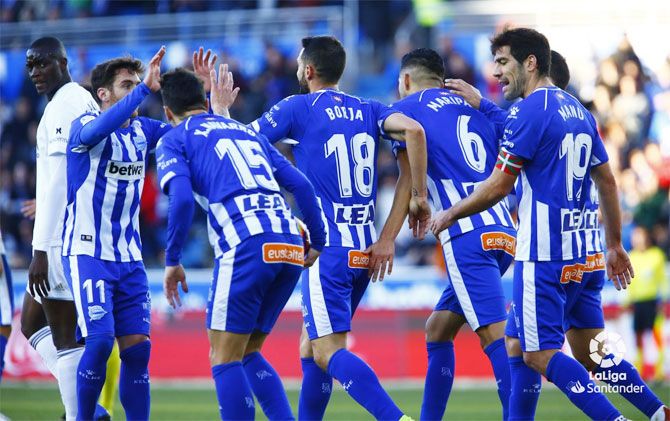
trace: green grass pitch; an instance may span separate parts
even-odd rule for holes
[[[201,387],[168,387],[155,385],[152,389],[152,420],[218,420],[218,409],[213,388]],[[0,389],[0,412],[12,420],[57,420],[63,412],[57,390],[54,386],[36,386],[27,384],[16,383],[3,385]],[[498,397],[494,389],[464,389],[457,386],[451,394],[445,419],[462,420],[495,420],[501,418]],[[556,388],[545,385],[540,398],[537,414],[537,420],[574,420],[587,419]],[[361,408],[338,386],[332,396],[326,415],[326,420],[371,420],[371,416]],[[386,388],[396,403],[412,417],[418,420],[423,389],[416,387],[390,387]],[[620,396],[609,395],[610,400],[620,409],[627,418],[637,420],[646,418]],[[655,392],[667,403],[670,399],[670,386],[656,387]],[[295,413],[297,409],[298,390],[288,390],[289,398]],[[114,415],[114,420],[124,420],[122,407],[117,400]],[[257,405],[257,420],[265,418]]]

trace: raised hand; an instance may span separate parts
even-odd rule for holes
[[[211,96],[211,107],[215,114],[221,115],[230,118],[229,109],[237,97],[240,89],[239,87],[233,88],[234,84],[232,72],[228,72],[228,64],[220,64],[218,75],[214,69],[210,70]]]
[[[203,81],[205,92],[210,92],[212,85],[210,79],[210,72],[215,70],[215,63],[217,59],[217,54],[212,55],[212,51],[209,48],[205,53],[203,47],[200,47],[198,51],[193,51],[192,66],[193,64],[194,73]]]
[[[613,283],[617,290],[626,289],[631,282],[634,275],[634,271],[628,255],[621,245],[613,247],[609,247],[607,251],[606,260],[606,266],[607,276]]]
[[[160,90],[160,77],[161,79],[160,68],[161,62],[166,52],[165,46],[161,46],[159,50],[153,57],[150,61],[145,77],[143,82],[148,86],[151,91],[156,92]]]

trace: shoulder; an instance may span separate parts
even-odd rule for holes
[[[98,117],[100,113],[97,111],[93,112],[86,112],[82,114],[75,118],[72,122],[72,126],[75,127],[82,127],[87,124],[94,120]]]

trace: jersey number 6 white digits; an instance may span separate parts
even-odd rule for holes
[[[215,149],[219,159],[223,159],[227,155],[229,155],[231,162],[241,184],[247,189],[254,189],[260,187],[275,191],[280,191],[279,187],[276,181],[272,176],[272,170],[266,159],[263,155],[263,151],[261,145],[255,142],[248,140],[239,140],[235,141],[223,138],[217,142]],[[261,168],[265,169],[264,174],[252,174],[251,168]]]
[[[566,191],[568,200],[572,200],[574,196],[574,180],[581,180],[585,177],[589,162],[591,158],[592,140],[588,134],[580,133],[575,136],[573,133],[567,133],[561,144],[561,149],[559,154],[559,158],[566,157]]]
[[[484,173],[486,166],[486,151],[484,147],[482,138],[477,133],[468,131],[468,123],[471,117],[466,115],[462,115],[458,117],[457,124],[457,135],[458,141],[466,162],[472,169],[480,173]]]
[[[83,287],[87,295],[87,299],[88,303],[93,303],[93,291],[96,287],[99,291],[100,299],[100,303],[105,303],[105,295],[104,280],[97,280],[94,288],[93,283],[93,279],[88,279],[83,283]]]
[[[358,133],[350,139],[351,156],[354,162],[354,177],[356,189],[360,195],[367,197],[372,195],[374,175],[375,141],[368,133]],[[342,198],[352,197],[352,189],[350,157],[345,136],[342,134],[335,134],[324,144],[325,156],[327,157],[334,153],[336,161],[340,191],[340,194]]]

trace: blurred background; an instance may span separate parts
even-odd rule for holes
[[[297,92],[296,59],[303,35],[331,34],[341,39],[347,50],[347,69],[340,87],[347,92],[389,103],[395,102],[400,57],[415,47],[433,47],[443,56],[449,78],[461,78],[479,88],[483,95],[508,108],[492,75],[489,38],[506,26],[531,26],[546,34],[553,48],[566,57],[572,76],[569,88],[595,115],[617,179],[623,216],[625,246],[630,250],[634,231],[650,241],[635,241],[641,254],[657,246],[667,258],[670,248],[670,42],[670,7],[667,2],[635,1],[530,1],[475,0],[467,1],[417,0],[366,1],[362,0],[0,0],[0,224],[15,282],[15,303],[21,303],[31,251],[32,221],[21,216],[21,204],[35,195],[35,132],[45,104],[29,80],[24,67],[25,51],[33,40],[45,35],[57,36],[66,44],[72,78],[85,85],[94,64],[126,53],[147,61],[161,44],[168,45],[164,69],[190,65],[192,51],[201,46],[214,50],[220,61],[230,64],[241,93],[230,114],[241,122],[250,123],[284,97]],[[396,243],[397,258],[393,275],[381,284],[371,285],[355,320],[351,348],[364,356],[384,379],[419,379],[425,374],[424,322],[448,282],[443,273],[441,252],[432,236],[420,243],[412,240],[410,230],[403,230]],[[149,270],[154,304],[152,374],[157,379],[209,377],[204,312],[213,257],[207,239],[204,213],[197,211],[183,261],[189,272],[192,290],[179,313],[168,310],[161,292],[166,203],[156,184],[155,171],[148,172],[140,212],[144,261]],[[659,318],[657,335],[644,334],[645,353],[638,353],[626,293],[616,292],[609,284],[602,296],[609,328],[624,336],[629,359],[638,361],[645,377],[662,380],[669,371],[661,346],[670,338],[669,325]],[[269,357],[285,377],[300,377],[297,343],[300,324],[300,297],[296,291],[270,340]],[[493,379],[475,334],[466,330],[456,340],[459,378]],[[46,371],[14,328],[6,370],[10,378],[44,378]],[[389,145],[383,145],[378,155],[378,224],[380,228],[390,207],[398,170]],[[159,95],[143,103],[141,114],[164,120]],[[182,364],[171,351],[186,341],[194,345],[185,351],[190,364]],[[658,293],[667,302],[668,278],[663,274]],[[505,292],[511,297],[511,277],[505,277]],[[639,275],[650,276],[648,267],[635,267]]]

